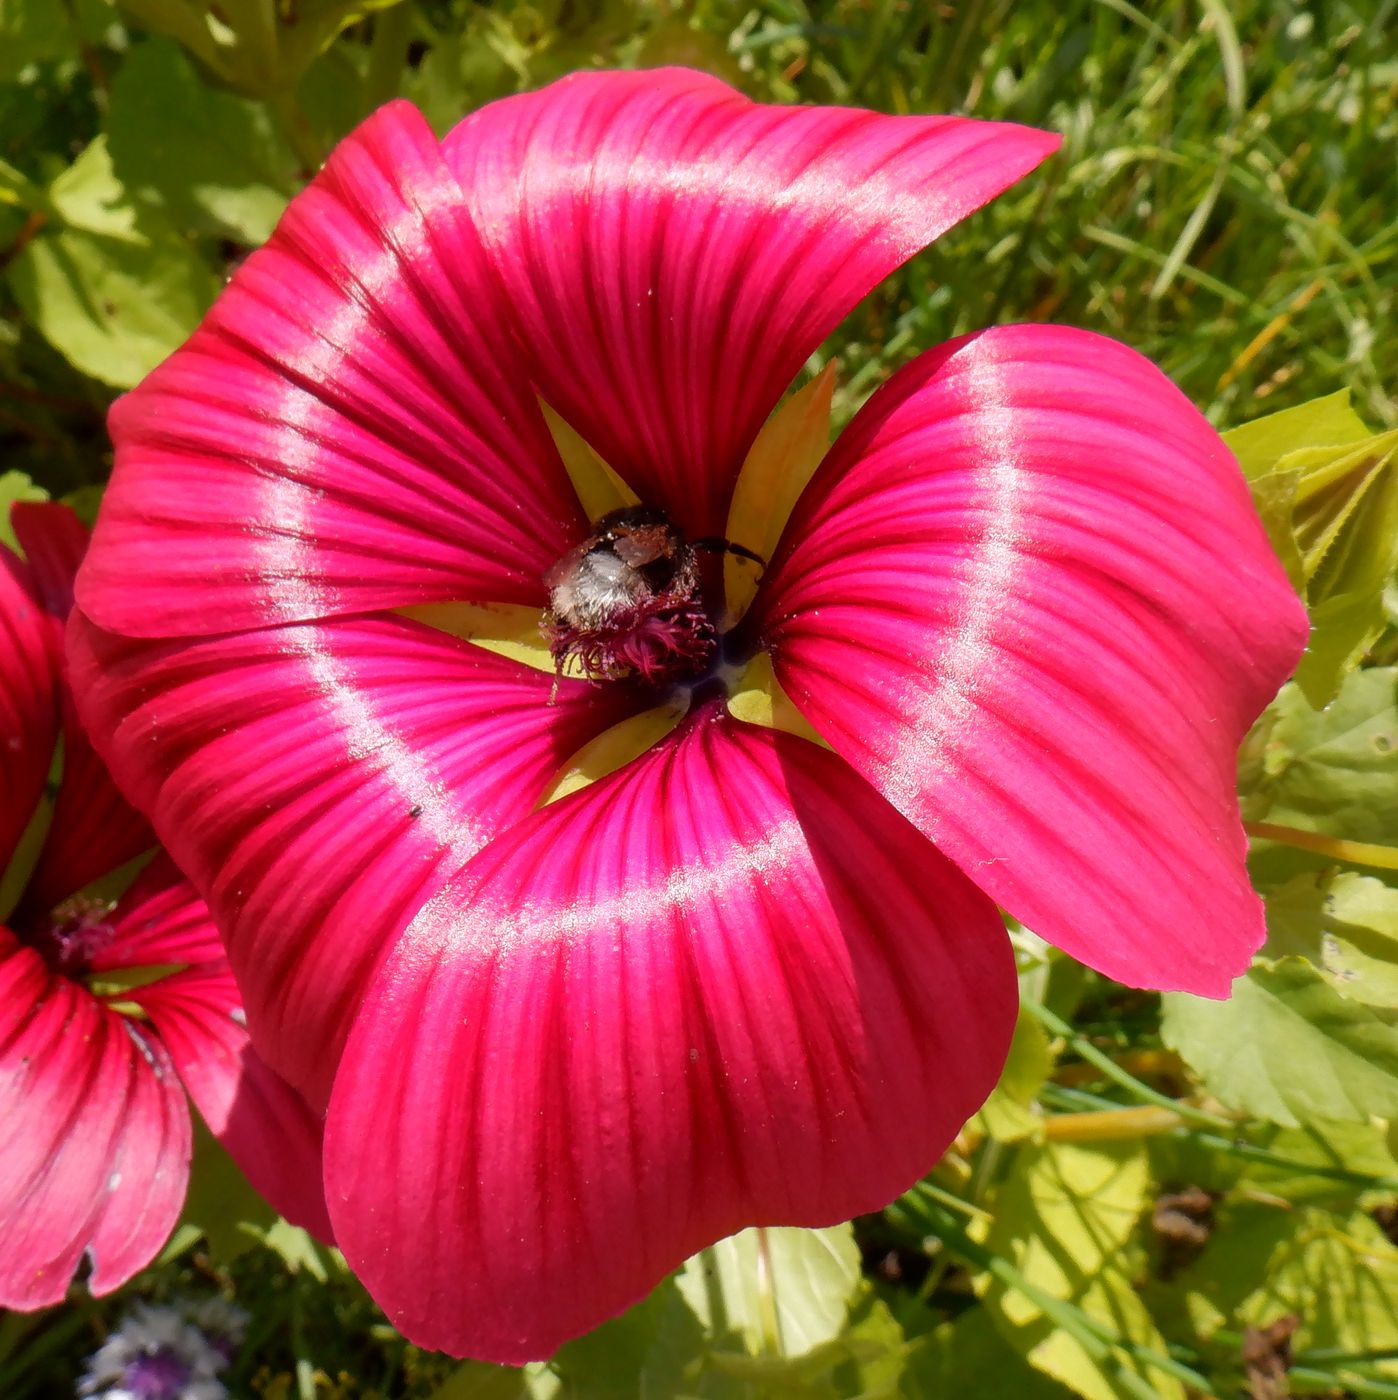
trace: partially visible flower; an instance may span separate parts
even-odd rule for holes
[[[193,1310],[137,1303],[127,1313],[99,1349],[90,1357],[76,1394],[92,1400],[223,1400],[229,1393],[218,1377],[232,1359],[216,1346],[195,1319]]]
[[[1156,368],[1121,344],[1063,327],[1001,326],[925,352],[879,390],[825,457],[761,443],[780,395],[819,343],[881,277],[1044,159],[1056,137],[1000,123],[755,104],[711,77],[674,70],[584,75],[481,109],[438,143],[419,112],[394,103],[349,137],[232,280],[194,337],[112,411],[116,459],[69,639],[86,714],[124,786],[188,869],[226,934],[259,1050],[327,1112],[330,1209],[348,1259],[398,1326],[417,1343],[497,1360],[532,1360],[631,1302],[693,1250],[746,1224],[822,1224],[880,1207],[927,1170],[994,1083],[1013,1029],[1017,984],[997,902],[1088,964],[1135,984],[1223,994],[1263,936],[1233,792],[1236,743],[1298,657],[1306,619],[1268,547],[1235,464],[1216,433]],[[632,489],[633,501],[582,502],[546,425],[540,399]],[[731,627],[716,556],[726,537],[769,560],[749,612]],[[491,625],[536,635],[542,617],[555,655],[530,670]],[[592,761],[622,719],[650,729],[625,767]],[[805,726],[748,723],[764,666],[770,719],[789,698]],[[756,480],[774,533],[751,537],[737,501]],[[598,778],[552,801],[560,771]],[[552,673],[580,661],[594,683]]]
[[[227,1362],[231,1362],[242,1342],[248,1319],[245,1310],[217,1295],[212,1295],[185,1304],[186,1315],[204,1334],[212,1348]]]
[[[172,1229],[184,1200],[192,1140],[187,1094],[257,1188],[287,1215],[328,1238],[329,1231],[320,1184],[320,1129],[303,1100],[250,1049],[237,989],[207,908],[164,853],[156,853],[119,897],[111,898],[100,882],[156,845],[149,827],[119,794],[77,720],[62,660],[61,636],[71,605],[72,581],[88,532],[65,505],[14,506],[13,521],[28,561],[0,546],[0,866],[0,1105],[0,1306],[29,1309],[60,1301],[85,1254],[90,1262],[89,1287],[98,1294],[113,1290],[150,1261]],[[61,777],[50,822],[37,854],[29,834],[61,738]]]

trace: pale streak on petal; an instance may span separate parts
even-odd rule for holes
[[[998,634],[1011,592],[1024,525],[1024,482],[1015,457],[1015,419],[1002,365],[987,357],[965,374],[966,396],[981,406],[974,414],[978,439],[988,457],[983,475],[989,521],[964,574],[965,595],[960,623],[948,644],[929,660],[927,669],[935,678],[931,688],[918,696],[913,720],[897,731],[885,794],[901,810],[912,813],[924,807],[928,777],[950,767],[948,751],[986,714],[978,700],[996,655],[991,640]]]
[[[447,788],[424,758],[377,710],[370,697],[328,646],[311,629],[297,628],[284,634],[289,651],[302,658],[332,713],[336,728],[345,735],[345,754],[352,763],[364,762],[378,768],[410,807],[420,809],[417,820],[425,831],[450,852],[450,858],[464,862],[486,842],[493,828],[453,813],[456,806]]]
[[[730,848],[720,857],[702,853],[664,873],[663,881],[629,886],[625,891],[590,900],[580,893],[573,903],[503,925],[498,910],[486,905],[473,910],[461,926],[467,942],[484,939],[504,953],[514,948],[573,942],[601,929],[656,926],[676,912],[690,910],[707,901],[719,901],[736,889],[749,888],[752,881],[769,882],[808,848],[799,820],[792,816],[772,828],[762,839]],[[427,927],[440,920],[444,930],[449,928],[451,911],[459,910],[461,895],[454,886],[448,886],[430,901],[418,918]]]
[[[316,440],[316,418],[327,409],[321,400],[288,378],[278,400],[273,418],[288,429],[282,464],[288,475],[264,481],[261,491],[267,518],[277,521],[277,532],[259,536],[253,555],[267,588],[267,601],[275,623],[291,623],[310,615],[329,615],[341,610],[336,593],[318,581],[311,539],[315,536],[304,481],[313,479],[314,460],[321,452]],[[351,347],[356,344],[368,312],[363,304],[352,298],[344,302],[317,339],[311,339],[287,366],[305,383],[334,383]],[[422,237],[422,219],[414,209],[402,211],[387,230],[387,242],[376,259],[359,273],[373,304],[390,295],[400,272],[396,249]]]

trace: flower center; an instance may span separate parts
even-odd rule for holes
[[[115,931],[107,919],[111,906],[109,902],[78,894],[65,901],[22,932],[23,941],[40,954],[55,972],[70,978],[79,978],[88,971],[94,958],[112,939]]]
[[[592,681],[638,679],[649,685],[696,681],[711,668],[719,642],[712,609],[707,602],[697,549],[726,548],[723,542],[690,542],[661,510],[636,505],[607,513],[594,523],[592,535],[557,561],[544,576],[551,602],[542,626],[560,676],[571,661]]]

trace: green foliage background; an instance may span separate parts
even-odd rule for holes
[[[0,501],[47,492],[91,508],[110,465],[105,407],[188,335],[241,255],[260,242],[332,143],[384,99],[405,94],[443,131],[467,109],[578,67],[686,63],[714,71],[762,100],[856,103],[893,111],[952,111],[1052,127],[1067,138],[1060,157],[909,264],[853,315],[809,366],[840,358],[839,420],[905,359],[945,337],[998,321],[1058,320],[1119,336],[1157,360],[1221,427],[1258,422],[1230,436],[1279,552],[1311,608],[1315,631],[1306,662],[1244,746],[1239,780],[1271,940],[1230,1004],[1145,995],[1104,982],[1016,928],[1026,1008],[1002,1085],[938,1169],[885,1213],[833,1231],[750,1234],[707,1251],[632,1313],[523,1373],[426,1357],[395,1336],[334,1255],[266,1215],[210,1141],[201,1143],[187,1215],[161,1262],[117,1298],[0,1320],[0,1395],[61,1396],[129,1299],[223,1290],[254,1314],[249,1339],[229,1380],[235,1394],[280,1397],[898,1396],[1147,1397],[1308,1394],[1398,1397],[1398,735],[1394,574],[1398,521],[1395,289],[1398,285],[1398,0],[1163,0],[758,0],[554,0],[486,5],[453,0],[0,0]],[[1289,1374],[1260,1329],[1296,1318]]]

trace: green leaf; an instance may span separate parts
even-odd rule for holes
[[[1222,436],[1251,482],[1271,472],[1280,458],[1297,449],[1353,444],[1368,436],[1369,429],[1351,407],[1349,389],[1343,390],[1264,417],[1224,432]]]
[[[191,63],[173,42],[150,40],[135,46],[112,83],[108,129],[112,161],[121,180],[136,196],[156,202],[183,228],[232,239],[249,246],[265,241],[300,182],[297,159],[265,105],[218,91],[202,81]]]
[[[32,241],[9,268],[9,282],[21,307],[37,328],[76,368],[117,388],[132,386],[189,336],[216,295],[220,284],[209,266],[184,242],[168,237],[138,244],[75,229],[46,233]]]
[[[860,1280],[860,1256],[850,1224],[818,1230],[767,1228],[767,1260],[760,1258],[759,1232],[753,1228],[721,1241],[688,1260],[678,1277],[678,1288],[701,1323],[716,1336],[734,1338],[749,1352],[758,1353],[767,1348],[773,1306],[783,1354],[796,1357],[838,1336],[846,1325],[850,1303]]]
[[[1398,1010],[1398,891],[1378,879],[1350,872],[1323,872],[1298,875],[1267,897],[1269,939],[1266,952],[1272,958],[1295,954],[1307,958],[1339,993],[1370,1006]]]
[[[197,1228],[206,1239],[211,1257],[217,1262],[228,1263],[251,1247],[277,1220],[277,1214],[254,1189],[228,1153],[196,1114],[194,1121],[194,1139],[189,1184],[180,1226]]]
[[[49,200],[53,212],[68,227],[143,246],[149,245],[150,232],[125,188],[115,175],[106,135],[98,135],[69,167],[54,179],[49,191]]]
[[[0,0],[0,81],[12,81],[31,63],[58,56],[73,47],[73,38],[63,5],[56,0]]]
[[[1149,1179],[1147,1155],[1139,1142],[1094,1145],[1050,1144],[1021,1149],[996,1199],[994,1223],[985,1242],[988,1249],[1011,1261],[1027,1282],[1058,1300],[1070,1303],[1122,1338],[1161,1353],[1166,1347],[1122,1266],[1123,1253],[1147,1202]],[[982,1281],[986,1304],[1003,1338],[1035,1366],[1089,1400],[1115,1400],[1134,1393],[1122,1380],[1123,1370],[1163,1399],[1184,1400],[1180,1382],[1114,1353],[1112,1359],[1095,1356],[1078,1337],[1047,1315],[1037,1301],[999,1281]]]
[[[268,98],[290,93],[308,66],[344,29],[372,13],[392,7],[401,0],[299,0],[295,6],[260,3],[255,0],[228,0],[217,8],[199,0],[117,0],[144,27],[175,39],[230,87],[253,97]]]
[[[1261,1325],[1293,1311],[1301,1316],[1302,1326],[1294,1341],[1297,1350],[1326,1348],[1348,1353],[1398,1349],[1398,1251],[1369,1217],[1359,1212],[1344,1222],[1318,1210],[1305,1210],[1295,1222],[1295,1228],[1274,1249],[1257,1287],[1237,1308],[1241,1321]],[[1378,1362],[1379,1369],[1398,1373],[1398,1364],[1391,1360]]]
[[[13,503],[24,501],[42,501],[48,499],[48,493],[23,472],[12,470],[0,474],[0,544],[18,552],[19,546],[10,521],[10,508]]]
[[[907,1371],[909,1386],[895,1394],[912,1396],[919,1400],[947,1400],[951,1397],[1012,1397],[1016,1400],[1068,1400],[1075,1393],[1026,1362],[1021,1352],[1006,1345],[986,1306],[968,1308],[955,1321],[937,1328],[912,1344]]]
[[[989,1136],[1006,1142],[1017,1141],[1032,1136],[1041,1129],[1043,1120],[1031,1107],[1053,1068],[1054,1056],[1047,1034],[1038,1020],[1022,1009],[1018,1016],[1009,1054],[999,1082],[988,1100],[971,1121],[973,1126]]]
[[[1337,994],[1308,961],[1289,956],[1271,966],[1258,965],[1236,983],[1229,1002],[1209,1001],[1179,992],[1163,997],[1162,1039],[1175,1049],[1220,1100],[1244,1113],[1288,1126],[1320,1119],[1357,1120],[1398,1115],[1398,1032],[1368,1009]]]
[[[1372,666],[1347,677],[1336,700],[1321,712],[1313,710],[1295,685],[1286,686],[1246,739],[1239,775],[1244,817],[1362,842],[1398,846],[1398,669]],[[1299,869],[1313,869],[1327,863],[1323,857],[1259,846],[1252,862],[1255,877],[1263,887],[1290,878]]]
[[[1385,627],[1383,592],[1398,567],[1398,429],[1372,435],[1350,406],[1347,390],[1252,423],[1225,435],[1249,477],[1257,505],[1277,553],[1309,605],[1313,633],[1296,678],[1311,704],[1320,707],[1332,699],[1344,675],[1355,668]]]

